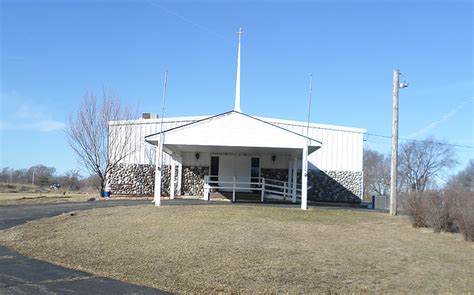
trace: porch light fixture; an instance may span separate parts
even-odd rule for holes
[[[276,158],[276,155],[272,155],[271,158],[272,162],[275,162]]]
[[[200,155],[199,153],[195,153],[195,157],[197,161],[198,159],[199,161]]]

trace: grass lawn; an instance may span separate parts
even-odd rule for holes
[[[400,292],[404,293],[449,292],[474,292],[474,243],[465,242],[459,234],[435,234],[427,229],[413,229],[405,218],[380,213],[344,210],[313,209],[306,211],[286,208],[243,205],[220,205],[216,206],[166,206],[158,208],[151,206],[117,207],[84,211],[36,221],[0,232],[0,243],[31,256],[65,266],[129,282],[181,293],[193,292],[197,293],[302,292]]]

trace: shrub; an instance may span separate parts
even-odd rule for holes
[[[402,200],[402,205],[406,214],[409,216],[411,222],[414,227],[427,227],[426,220],[426,201],[425,203],[422,197],[422,194],[417,192],[407,194],[403,195]]]
[[[450,205],[449,213],[453,218],[454,223],[457,227],[463,236],[466,241],[474,241],[474,196],[473,192],[471,192],[454,188],[446,189],[446,195]]]
[[[424,213],[425,224],[429,227],[433,228],[434,232],[438,233],[442,231],[451,232],[458,232],[457,228],[454,223],[452,212],[450,212],[450,208],[452,205],[451,199],[447,198],[443,191],[434,191],[426,193],[423,197],[423,200],[426,204],[424,208],[427,210]]]
[[[411,222],[414,227],[426,227],[433,228],[434,232],[460,232],[466,241],[474,241],[474,194],[471,192],[454,188],[450,188],[443,191],[415,192],[408,194],[402,195],[401,201],[404,211],[409,217]]]

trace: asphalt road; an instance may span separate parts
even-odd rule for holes
[[[159,290],[134,285],[111,279],[95,276],[91,274],[65,268],[27,257],[0,245],[0,294],[170,294]],[[8,205],[0,206],[0,230],[22,224],[32,220],[59,215],[66,212],[116,206],[128,206],[148,204],[152,205],[150,201],[96,201],[90,202],[50,204]]]

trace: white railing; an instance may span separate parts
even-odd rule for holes
[[[215,189],[232,191],[232,201],[235,202],[236,192],[241,191],[241,192],[260,191],[261,198],[261,202],[264,202],[265,197],[281,200],[293,199],[293,190],[292,186],[288,184],[288,182],[272,179],[260,177],[246,177],[224,176],[218,176],[208,175],[204,177],[204,199],[209,200],[211,190]],[[296,196],[297,200],[301,198],[301,185],[298,184],[296,190]],[[219,180],[212,180],[213,178]]]

